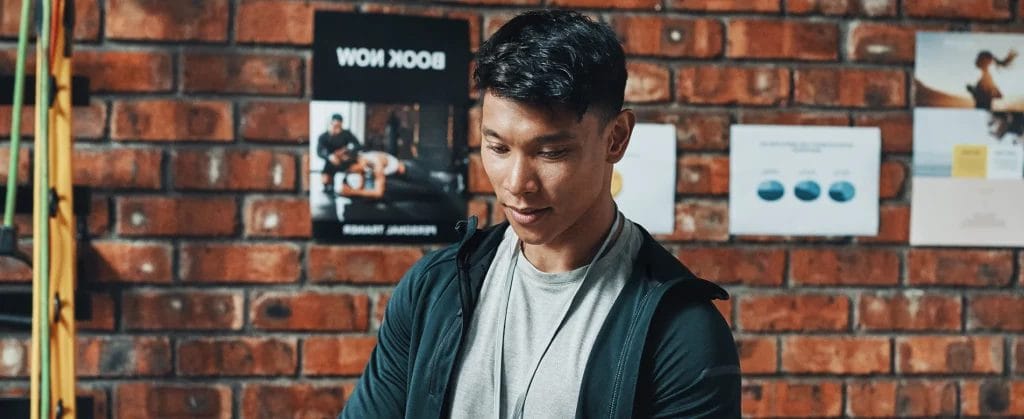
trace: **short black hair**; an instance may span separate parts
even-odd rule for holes
[[[591,107],[607,120],[618,113],[622,107],[627,74],[623,49],[615,33],[608,25],[597,22],[577,12],[562,10],[536,10],[518,15],[505,24],[481,46],[476,56],[477,66],[474,72],[474,81],[478,89],[503,98],[572,111],[580,119]]]
[[[331,120],[334,121],[334,120],[341,121],[343,122],[343,118],[341,114],[334,114],[331,116]]]

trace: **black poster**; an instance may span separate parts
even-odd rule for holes
[[[466,169],[468,164],[466,138],[466,107],[468,100],[468,25],[466,21],[404,16],[319,12],[315,15],[313,69],[313,100],[310,105],[310,201],[314,238],[325,242],[389,242],[422,243],[455,241],[455,224],[466,217]]]

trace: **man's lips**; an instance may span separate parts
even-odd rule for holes
[[[542,208],[536,207],[522,207],[518,208],[506,205],[505,206],[508,210],[508,215],[517,223],[521,225],[528,225],[536,222],[545,215],[551,211],[549,207]]]

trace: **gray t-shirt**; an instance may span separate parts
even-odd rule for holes
[[[570,313],[538,367],[536,376],[528,391],[523,414],[523,418],[565,418],[574,416],[583,375],[593,344],[614,302],[630,277],[634,260],[642,242],[640,231],[631,221],[624,219],[622,231],[607,253],[597,261],[579,290],[579,304]],[[508,307],[504,344],[501,389],[501,418],[509,418],[532,373],[538,355],[544,351],[566,305],[570,303],[577,284],[584,279],[587,265],[565,273],[546,273],[538,270],[519,252]],[[501,304],[507,291],[506,278],[518,238],[512,228],[508,228],[483,283],[479,302],[469,328],[463,356],[456,368],[454,388],[449,397],[451,418],[494,418],[494,373],[495,345],[501,326]]]

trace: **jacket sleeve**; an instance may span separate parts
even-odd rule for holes
[[[690,418],[738,418],[741,414],[741,380],[737,349],[729,327],[717,309],[708,301],[695,302],[674,300],[660,308],[652,325],[638,385],[636,417],[667,418],[685,417]]]
[[[400,418],[404,416],[408,389],[408,372],[410,357],[410,342],[415,301],[413,293],[414,284],[430,257],[424,257],[405,274],[393,292],[388,304],[383,321],[379,331],[377,344],[361,377],[338,419],[357,418]]]

